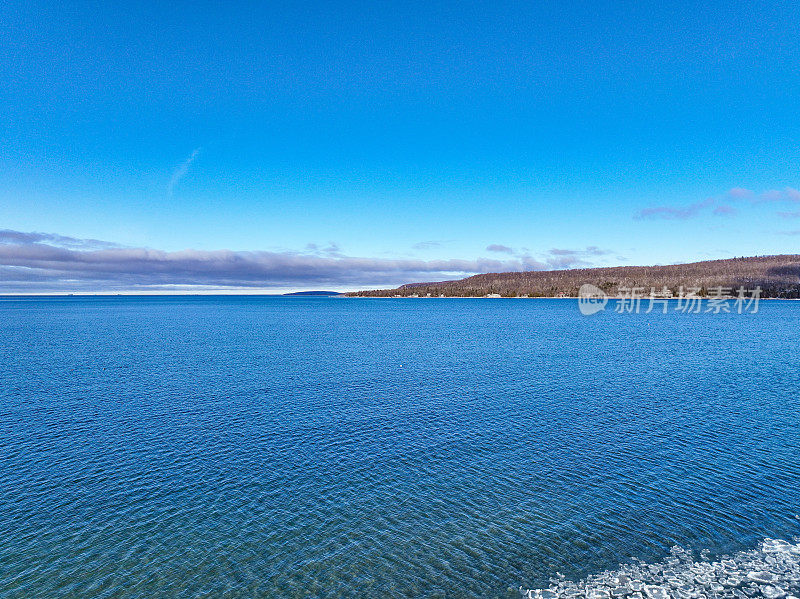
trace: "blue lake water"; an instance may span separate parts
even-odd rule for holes
[[[247,297],[0,298],[0,597],[519,597],[518,586],[544,586],[556,571],[576,579],[637,558],[660,561],[674,544],[721,554],[750,548],[765,537],[790,538],[800,532],[800,302],[762,302],[758,314],[579,314],[575,300],[374,299]]]

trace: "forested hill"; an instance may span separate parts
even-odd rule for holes
[[[481,274],[458,280],[428,283],[407,284],[395,289],[355,292],[348,295],[380,297],[426,295],[462,296],[473,297],[495,294],[508,297],[528,295],[532,297],[577,296],[579,287],[586,283],[594,284],[610,295],[621,295],[620,288],[644,288],[644,293],[649,294],[652,287],[659,291],[666,287],[676,295],[680,287],[700,289],[699,295],[706,295],[709,289],[718,287],[754,289],[758,285],[762,290],[761,297],[800,298],[800,255],[777,255],[738,258],[661,266],[634,266],[542,271],[514,272]]]

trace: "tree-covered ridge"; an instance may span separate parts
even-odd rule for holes
[[[630,288],[641,288],[646,296],[653,289],[660,291],[665,287],[677,296],[682,286],[684,291],[695,290],[698,295],[705,296],[712,289],[721,287],[735,290],[740,287],[750,289],[760,286],[764,298],[800,298],[800,255],[776,255],[737,258],[660,266],[631,266],[480,274],[458,280],[427,283],[406,284],[394,289],[364,291],[348,294],[354,296],[388,297],[397,296],[454,296],[477,297],[496,294],[505,297],[527,296],[538,297],[577,296],[581,285],[591,283],[611,295],[622,295]]]

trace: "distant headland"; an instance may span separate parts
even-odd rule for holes
[[[621,289],[641,288],[648,292],[652,289],[661,290],[665,287],[677,295],[681,287],[694,290],[699,296],[706,296],[709,290],[721,287],[735,290],[740,287],[750,289],[761,287],[761,298],[800,299],[800,255],[774,255],[737,258],[658,266],[631,266],[480,274],[457,280],[425,283],[411,283],[392,289],[351,292],[347,296],[386,297],[487,297],[577,297],[580,285],[591,283],[610,295],[619,295]]]

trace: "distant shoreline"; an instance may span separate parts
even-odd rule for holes
[[[425,300],[440,299],[473,299],[477,300],[486,299],[511,300],[541,300],[545,299],[570,300],[575,300],[580,299],[576,296],[534,296],[530,297],[518,296],[504,296],[498,297],[476,296],[457,296],[453,295],[447,296],[385,296],[377,295],[373,296],[361,295],[344,295],[350,299],[421,299]],[[758,301],[800,301],[800,298],[761,297]],[[613,300],[632,299],[628,296],[609,295],[606,299]],[[673,298],[657,298],[657,300],[677,301],[681,299],[687,300],[687,298],[671,297]],[[638,300],[644,302],[649,301],[649,296],[640,296]],[[696,298],[688,298],[693,299],[708,300],[708,296],[700,296]],[[726,298],[730,300],[736,299],[735,297]]]
[[[420,283],[410,283],[393,288],[375,289],[353,292],[348,295],[369,296],[405,296],[514,297],[573,298],[578,296],[585,285],[591,285],[605,298],[624,296],[633,289],[640,291],[643,298],[647,300],[649,290],[663,290],[667,296],[680,297],[683,291],[693,290],[700,297],[715,295],[715,290],[724,289],[730,294],[743,287],[749,297],[752,290],[760,289],[760,298],[800,298],[800,254],[745,257],[671,265],[602,267],[556,270],[497,272],[474,275],[462,279]]]

